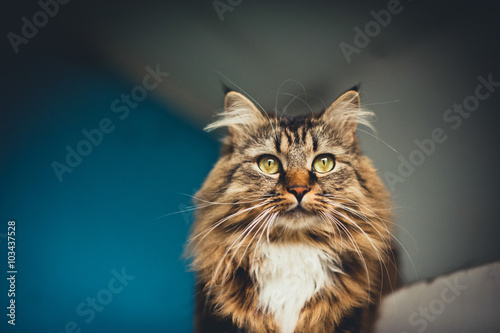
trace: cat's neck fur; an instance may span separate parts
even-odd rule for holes
[[[314,295],[326,287],[334,287],[335,281],[335,275],[342,272],[333,258],[319,249],[305,245],[291,244],[287,245],[281,244],[266,243],[259,248],[259,257],[252,265],[251,272],[258,286],[258,303],[261,310],[271,313],[274,317],[276,323],[280,328],[281,333],[294,333],[301,309]]]

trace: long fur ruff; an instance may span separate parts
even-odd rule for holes
[[[376,308],[389,277],[394,278],[393,238],[389,195],[368,158],[361,154],[355,132],[358,124],[370,126],[371,111],[361,109],[358,92],[348,91],[322,113],[293,118],[286,118],[264,113],[241,94],[230,92],[226,97],[225,113],[206,130],[229,127],[220,158],[196,196],[197,216],[188,247],[198,282],[197,333],[222,332],[221,327],[236,327],[248,333],[294,333],[369,332],[372,326]],[[335,157],[335,169],[321,175],[311,167],[312,161],[322,153]],[[272,154],[281,164],[278,174],[268,175],[258,169],[258,158]],[[299,185],[308,189],[301,202],[290,188]]]

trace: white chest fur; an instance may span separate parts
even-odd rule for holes
[[[337,261],[322,251],[309,246],[295,245],[285,245],[263,244],[260,250],[260,260],[252,269],[252,273],[259,287],[259,307],[272,313],[277,323],[281,328],[281,333],[293,333],[301,310],[305,303],[323,287],[334,284],[333,273],[341,273]]]

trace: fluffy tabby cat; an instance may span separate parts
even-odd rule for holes
[[[197,306],[195,328],[196,332],[297,333],[369,332],[372,328],[386,273],[392,262],[391,214],[389,196],[369,159],[361,154],[355,131],[358,124],[370,125],[367,119],[372,113],[361,108],[358,91],[350,90],[337,99],[331,106],[321,113],[294,117],[285,117],[263,112],[242,94],[232,91],[225,97],[225,110],[220,119],[208,126],[207,131],[228,126],[229,133],[224,142],[220,158],[195,197],[197,205],[197,219],[193,228],[189,248],[198,281]]]

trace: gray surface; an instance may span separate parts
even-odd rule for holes
[[[407,158],[415,148],[414,140],[428,138],[435,127],[443,128],[448,137],[404,183],[397,183],[393,192],[399,229],[397,236],[409,254],[402,254],[402,272],[407,282],[500,259],[499,227],[496,223],[500,208],[497,202],[498,186],[498,111],[500,91],[494,93],[455,131],[441,119],[445,110],[474,92],[478,76],[493,73],[494,80],[500,81],[497,12],[491,3],[481,3],[404,1],[402,13],[393,16],[390,24],[347,63],[339,47],[340,42],[353,43],[355,25],[361,27],[373,19],[369,12],[387,8],[387,1],[342,5],[332,2],[242,2],[220,20],[211,2],[110,2],[86,1],[68,4],[53,23],[53,29],[67,38],[79,39],[136,83],[142,78],[145,66],[158,64],[172,75],[155,92],[158,99],[178,106],[179,114],[201,129],[221,107],[223,99],[219,82],[221,73],[272,111],[279,87],[284,94],[278,95],[278,109],[282,110],[291,98],[285,94],[299,94],[302,89],[294,80],[304,87],[307,93],[318,96],[307,99],[317,111],[323,103],[330,104],[338,94],[357,83],[362,81],[362,101],[377,113],[378,137],[389,145],[360,132],[365,149],[382,173],[397,172],[399,154]],[[292,103],[289,111],[308,110],[304,103]]]
[[[418,283],[400,290],[386,298],[381,305],[381,312],[376,332],[383,333],[409,333],[413,332],[440,333],[446,332],[461,333],[487,333],[500,332],[500,319],[498,315],[500,308],[500,302],[497,297],[500,293],[500,263],[495,263],[441,277],[431,282]]]

